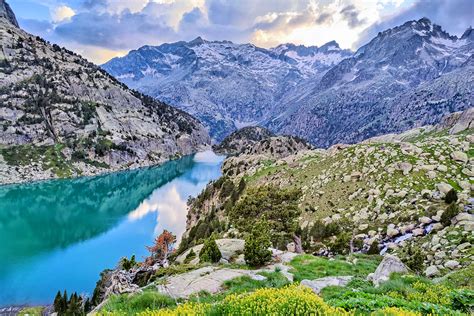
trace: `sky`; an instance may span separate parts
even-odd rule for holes
[[[257,46],[269,48],[284,43],[289,43],[320,46],[332,40],[337,41],[341,47],[355,50],[369,41],[380,31],[402,24],[407,21],[427,17],[435,23],[440,25],[451,34],[460,36],[467,28],[474,25],[474,0],[266,0],[7,0],[14,11],[21,27],[27,31],[72,50],[98,64],[103,63],[114,57],[125,55],[128,51],[147,45],[156,45],[183,40],[189,41],[199,36],[208,40],[230,40],[237,43],[252,43]]]

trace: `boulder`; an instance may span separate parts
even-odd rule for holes
[[[371,278],[372,281],[375,286],[379,286],[382,282],[387,281],[392,273],[408,273],[408,270],[404,263],[397,257],[393,255],[386,254],[374,273]]]
[[[437,183],[437,188],[442,194],[446,194],[447,193],[452,189],[453,189],[451,185],[443,182],[438,184]]]
[[[428,217],[424,216],[420,218],[419,217],[419,222],[425,224],[430,224],[432,221],[432,219]]]
[[[468,159],[468,157],[466,153],[459,151],[455,151],[451,154],[451,158],[456,161],[463,163],[467,163]]]
[[[320,294],[321,290],[326,287],[331,286],[345,286],[350,282],[353,277],[351,276],[336,276],[332,277],[326,277],[314,280],[309,280],[305,279],[300,282],[301,286],[306,286],[312,289],[315,294]]]
[[[407,162],[397,163],[397,169],[401,170],[404,175],[408,175],[411,170],[413,169],[413,165],[410,163]]]
[[[474,222],[474,214],[464,213],[460,213],[454,217],[451,221],[454,225],[455,224],[462,222]]]
[[[458,261],[454,260],[448,260],[444,265],[446,268],[453,269],[457,268],[460,264]]]
[[[434,265],[427,267],[427,269],[425,271],[425,276],[430,277],[432,277],[438,275],[440,272],[438,268]]]
[[[424,229],[420,228],[416,228],[418,229],[414,229],[413,232],[413,236],[420,236],[424,235]]]
[[[389,237],[393,237],[399,234],[399,233],[398,229],[389,227],[387,229],[387,234]]]

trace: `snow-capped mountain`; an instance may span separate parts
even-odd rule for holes
[[[268,127],[275,132],[300,136],[319,146],[327,146],[339,142],[353,143],[369,137],[390,132],[396,132],[426,124],[436,123],[447,113],[472,107],[474,84],[474,31],[470,28],[460,37],[452,36],[425,17],[382,32],[354,53],[340,49],[336,42],[330,42],[320,47],[283,44],[271,49],[262,49],[250,44],[235,44],[227,41],[217,42],[206,41],[200,38],[190,42],[180,42],[153,47],[147,46],[131,52],[123,58],[116,58],[102,66],[113,75],[130,86],[192,113],[207,124],[213,137],[218,141],[237,128],[257,123]]]
[[[207,41],[197,37],[194,41],[159,45],[158,47],[145,46],[131,52],[123,58],[115,58],[103,65],[104,69],[129,86],[176,106],[198,117],[209,127],[211,135],[219,141],[235,129],[261,121],[268,118],[274,105],[279,102],[282,96],[296,87],[300,82],[324,73],[343,59],[352,55],[350,51],[340,49],[336,42],[327,43],[319,48],[315,46],[308,47],[285,44],[272,49],[263,49],[250,44],[237,44],[227,41]]]
[[[473,35],[470,29],[460,38],[448,34],[424,17],[417,21],[410,21],[400,26],[382,32],[354,54],[326,72],[318,82],[312,85],[300,84],[299,89],[292,91],[285,100],[275,107],[275,118],[268,121],[267,125],[273,130],[282,133],[291,133],[310,140],[320,146],[328,146],[337,142],[353,143],[375,135],[401,131],[421,125],[436,123],[447,113],[462,110],[473,106],[474,94],[474,69],[472,61],[474,49]]]

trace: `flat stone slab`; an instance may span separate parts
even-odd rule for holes
[[[345,286],[350,282],[353,277],[354,276],[336,276],[332,277],[327,277],[321,278],[314,280],[308,280],[306,279],[301,281],[300,285],[306,286],[312,289],[314,293],[319,294],[323,288],[330,286]]]
[[[213,267],[204,267],[199,269],[185,273],[180,275],[172,276],[166,279],[165,284],[159,285],[157,288],[159,292],[175,298],[186,298],[201,291],[205,291],[213,294],[222,290],[222,284],[226,281],[238,277],[247,276],[261,281],[264,277],[256,273],[263,271],[261,270],[249,270],[233,269]]]

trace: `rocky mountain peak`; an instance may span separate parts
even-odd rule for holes
[[[19,27],[18,23],[16,19],[15,15],[8,4],[5,0],[0,0],[0,19],[5,19],[10,23],[17,27]]]
[[[336,51],[341,50],[339,45],[335,40],[331,40],[333,41],[328,42],[320,47],[319,50],[322,51]]]
[[[199,36],[197,37],[193,40],[189,42],[188,43],[189,46],[199,45],[209,42],[205,40],[201,37]]]
[[[462,41],[463,39],[467,39],[473,41],[474,41],[474,32],[472,27],[470,27],[467,29],[466,30],[461,37]]]

